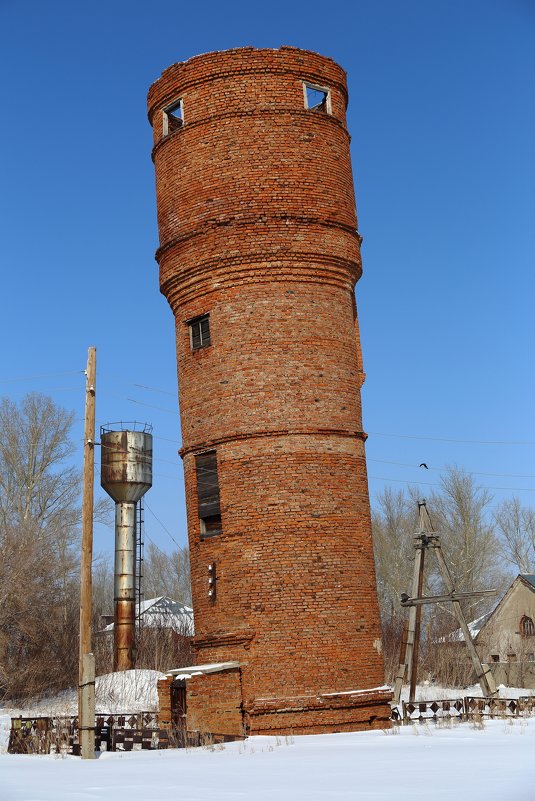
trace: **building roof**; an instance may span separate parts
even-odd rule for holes
[[[493,612],[494,608],[492,610],[467,624],[471,636],[475,639],[481,629]],[[465,642],[464,634],[461,628],[459,628],[444,637],[439,639],[439,642]]]
[[[481,630],[487,622],[494,614],[512,590],[516,583],[521,580],[535,591],[535,574],[518,574],[513,581],[507,590],[488,613],[468,623],[468,627],[471,634],[474,639],[478,636]],[[464,641],[463,631],[459,628],[443,639],[443,641],[453,642],[460,641]]]
[[[136,617],[140,618],[142,627],[169,628],[187,636],[193,636],[194,630],[193,609],[166,596],[161,596],[145,600],[136,608]],[[103,633],[112,632],[115,624],[111,623],[102,630]]]

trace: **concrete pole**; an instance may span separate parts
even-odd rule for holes
[[[79,721],[79,734],[80,750],[82,759],[95,759],[95,659],[93,653],[87,653],[83,655],[83,661],[82,676],[80,688],[80,696],[82,700]]]

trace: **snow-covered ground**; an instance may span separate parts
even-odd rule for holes
[[[482,691],[479,684],[474,685],[462,688],[448,688],[437,684],[423,683],[416,686],[416,701],[430,701],[442,699],[452,699],[468,697],[482,697]],[[498,689],[500,698],[515,699],[521,696],[530,696],[535,694],[535,691],[523,688],[511,687],[499,684]],[[409,686],[404,684],[401,696],[401,700],[408,701],[409,695]]]
[[[387,731],[291,737],[252,737],[243,742],[192,749],[147,752],[105,753],[92,762],[73,757],[6,755],[11,710],[0,710],[0,782],[0,801],[123,801],[161,801],[165,799],[184,801],[381,801],[455,801],[466,798],[472,801],[535,801],[535,719],[488,720],[481,724],[451,722],[416,724]],[[146,709],[155,702],[154,688],[160,673],[133,670],[129,675],[100,677],[100,707],[117,706],[102,711]],[[433,686],[418,687],[418,699],[450,698],[481,694],[478,687],[455,690]],[[66,694],[19,711],[23,713],[65,711],[67,699],[69,711],[74,711],[75,694]],[[501,697],[516,697],[529,691],[501,687]]]
[[[95,683],[96,713],[111,713],[149,711],[157,710],[158,706],[157,687],[157,681],[166,674],[151,670],[142,670],[138,669],[107,674],[97,677]],[[6,707],[0,709],[0,714],[30,716],[77,715],[77,690],[72,688],[49,698],[28,702],[23,708]]]
[[[512,721],[487,721],[481,729],[469,723],[448,726],[416,725],[390,731],[293,737],[253,737],[244,742],[188,750],[118,753],[105,753],[96,761],[82,761],[76,757],[0,756],[0,801],[120,801],[161,801],[166,798],[181,801],[364,801],[453,801],[466,798],[472,801],[532,801],[535,797],[535,719]]]

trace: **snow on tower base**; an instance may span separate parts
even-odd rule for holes
[[[336,731],[388,725],[390,694],[384,689],[354,694],[354,689],[380,688],[384,681],[360,398],[363,374],[354,291],[361,265],[346,119],[347,92],[345,72],[329,58],[287,46],[276,50],[239,49],[206,54],[169,67],[149,91],[149,118],[153,127],[159,233],[160,286],[175,315],[179,385],[197,663],[239,662],[239,667],[190,677],[187,682],[187,727],[220,733]]]

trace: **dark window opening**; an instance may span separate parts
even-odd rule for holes
[[[191,347],[193,351],[211,345],[210,330],[209,315],[207,314],[189,321]]]
[[[183,107],[182,98],[174,104],[164,109],[163,116],[163,134],[164,136],[178,130],[184,124]]]
[[[330,91],[326,88],[306,83],[303,84],[304,92],[305,107],[307,110],[320,111],[330,114],[331,112],[331,108]]]
[[[220,534],[222,529],[220,506],[220,497],[217,467],[216,451],[212,451],[195,456],[197,487],[198,510],[201,532],[201,540]]]
[[[206,537],[221,533],[222,528],[221,525],[221,514],[212,515],[201,518],[203,534]]]
[[[186,729],[186,682],[182,679],[174,679],[170,688],[171,712],[171,720],[175,728]]]
[[[500,661],[499,654],[492,654],[491,657],[492,662],[498,663]]]
[[[535,625],[531,617],[523,616],[520,622],[520,632],[521,636],[526,637],[535,635]]]

